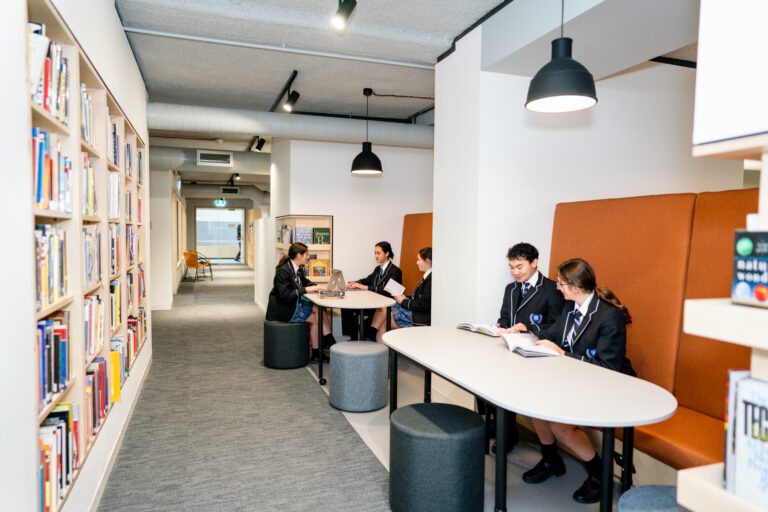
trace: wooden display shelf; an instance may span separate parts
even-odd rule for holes
[[[83,294],[84,296],[86,295],[90,295],[103,286],[103,281],[99,281],[99,282],[93,284],[86,288]]]
[[[134,264],[132,264],[127,267],[127,271],[129,272],[136,269],[137,265],[135,262]]]
[[[765,332],[768,325],[768,308],[762,308],[751,306],[732,304],[730,299],[690,299],[685,301],[683,331],[690,334],[719,340],[764,350],[768,350],[768,337]]]
[[[332,244],[308,244],[307,246],[309,251],[332,251]],[[276,243],[276,247],[279,249],[286,249],[286,250],[290,247],[291,243]]]
[[[36,313],[36,320],[40,320],[70,305],[73,301],[74,297],[70,294],[65,296],[43,308]]]
[[[116,172],[120,172],[120,168],[112,162],[108,160],[107,165],[109,170],[112,171]]]
[[[99,424],[96,428],[93,433],[93,437],[89,440],[87,440],[87,445],[85,450],[84,459],[87,457],[91,449],[95,443],[105,423],[106,422],[113,407],[113,403],[110,402],[104,416],[101,420]]]
[[[763,509],[752,504],[728,491],[723,488],[723,463],[718,463],[678,471],[677,478],[677,500],[679,504],[693,511],[712,511],[735,510],[750,512],[756,512]]]
[[[768,148],[768,133],[753,135],[715,142],[695,145],[692,151],[692,156],[697,157],[709,157],[718,158],[737,159],[741,160],[748,159],[760,160],[764,151]]]
[[[120,223],[123,221],[119,218],[108,218],[108,222],[111,223]]]
[[[78,469],[73,472],[72,480],[69,485],[65,489],[63,495],[59,502],[59,506],[57,507],[56,512],[58,512],[63,509],[64,504],[76,481],[76,480],[80,473],[80,469]]]
[[[98,357],[100,353],[103,349],[105,345],[100,345],[91,356],[89,356],[86,360],[85,367],[86,367],[92,363],[96,357]]]
[[[129,225],[133,225],[135,223],[131,220],[127,220],[126,219],[125,224]]]
[[[82,219],[83,223],[100,223],[104,220],[101,216],[97,216],[83,215]]]
[[[115,273],[110,275],[109,280],[111,281],[119,278],[122,274],[123,273],[122,270],[119,270]]]
[[[126,180],[133,181],[135,181],[135,179],[133,175],[131,174],[127,174],[126,172],[125,176]]]
[[[32,125],[40,128],[46,131],[54,132],[60,135],[70,136],[70,132],[68,127],[57,119],[49,112],[31,100],[29,102],[32,114]]]
[[[101,158],[101,153],[93,146],[81,138],[80,141],[81,150],[88,153],[93,157],[99,159]]]
[[[120,323],[112,329],[110,337],[111,338],[118,334],[121,329],[123,324],[121,323],[123,322]]]
[[[33,213],[36,218],[44,218],[51,219],[68,220],[73,218],[72,213],[63,212],[56,210],[33,208]]]
[[[38,423],[41,423],[50,413],[53,409],[55,407],[61,402],[63,398],[73,386],[76,380],[76,376],[72,376],[66,383],[66,389],[63,390],[53,395],[52,401],[44,407],[38,415]]]

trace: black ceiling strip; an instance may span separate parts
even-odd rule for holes
[[[697,63],[693,61],[660,56],[650,59],[650,61],[666,64],[696,69]]]
[[[409,116],[409,122],[413,123],[415,119],[419,116],[424,114],[432,110],[434,110],[435,106],[434,105],[430,105],[430,106],[424,108]]]
[[[269,111],[274,112],[283,97],[290,88],[297,75],[297,70],[293,70],[289,78],[286,82],[284,86],[271,107]]]
[[[346,114],[340,114],[319,112],[299,111],[294,111],[293,114],[306,115],[351,119],[366,120],[365,116]],[[398,118],[376,117],[371,116],[367,118],[372,121],[392,122],[399,123],[411,123],[410,118]]]
[[[456,42],[462,38],[495,14],[514,0],[505,0],[491,10],[457,36],[453,40],[449,49],[437,58],[436,62],[439,62],[455,51]]]

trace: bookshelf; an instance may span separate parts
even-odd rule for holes
[[[333,267],[333,216],[323,215],[288,215],[276,217],[275,225],[276,247],[276,265],[282,256],[287,254],[291,243],[297,240],[297,229],[303,230],[304,236],[311,236],[312,242],[323,240],[329,243],[306,243],[311,256],[308,265],[310,270],[314,267],[313,262],[322,263],[318,260],[327,260],[325,267],[325,275],[313,275],[310,271],[306,272],[310,280],[317,283],[327,283],[330,277],[330,271]]]
[[[125,405],[119,413],[110,414],[119,404],[112,386],[128,390],[135,399],[150,361],[146,356],[140,373],[115,379],[117,369],[112,364],[112,339],[128,339],[136,328],[142,334],[130,356],[133,367],[151,336],[148,292],[142,281],[142,296],[138,296],[138,274],[148,283],[147,253],[149,240],[148,225],[149,188],[147,178],[148,148],[50,0],[27,0],[27,21],[45,25],[45,35],[52,44],[35,36],[34,42],[51,52],[51,65],[43,64],[42,77],[57,67],[62,78],[56,88],[47,88],[52,101],[38,101],[46,89],[38,87],[34,95],[28,90],[30,125],[37,136],[33,142],[32,173],[31,222],[36,238],[35,271],[26,281],[37,289],[35,339],[28,342],[35,346],[38,392],[34,406],[38,417],[38,435],[42,438],[49,432],[52,415],[61,413],[62,407],[76,408],[78,417],[76,462],[63,489],[46,492],[38,509],[53,512],[67,509],[67,499],[77,494],[94,494],[96,490],[77,490],[78,476],[89,470],[85,464],[91,452],[100,451],[91,467],[102,465],[103,453],[114,453],[133,405]],[[110,316],[110,284],[114,282],[121,287],[119,315],[114,321]],[[131,310],[127,306],[128,279],[133,279],[135,289]],[[62,379],[55,392],[48,391],[51,374]],[[111,246],[110,227],[116,228],[120,235]],[[114,249],[116,268],[110,268],[110,254]],[[46,322],[58,338],[47,337]],[[29,452],[46,456],[36,444]],[[28,62],[33,62],[34,46],[30,45]],[[46,234],[61,236],[55,245]],[[130,225],[133,235],[129,242],[125,231]],[[135,317],[141,315],[142,326],[137,328]],[[37,460],[36,464],[43,470],[48,464]],[[67,350],[60,341],[65,332]],[[40,267],[44,254],[48,265]],[[54,362],[45,367],[47,356]],[[101,400],[92,412],[90,405]],[[92,479],[82,486],[92,485]]]

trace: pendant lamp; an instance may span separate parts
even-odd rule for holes
[[[368,141],[368,104],[369,98],[373,93],[372,88],[365,88],[363,92],[366,97],[366,141],[362,143],[362,152],[357,155],[352,162],[351,173],[355,174],[368,175],[382,174],[383,172],[380,159],[372,152],[372,143]]]
[[[564,0],[561,5],[561,37],[552,41],[552,60],[540,69],[530,82],[527,99],[525,106],[528,110],[537,112],[556,113],[576,111],[590,108],[597,103],[596,91],[593,77],[584,66],[572,58],[572,48],[573,40],[563,36]]]

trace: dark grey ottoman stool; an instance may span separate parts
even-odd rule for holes
[[[390,417],[390,506],[394,512],[430,511],[441,512],[467,512],[483,510],[484,487],[484,447],[485,429],[483,420],[476,412],[454,405],[437,403],[422,403],[399,408]]]
[[[309,361],[309,324],[305,322],[286,323],[264,320],[264,365],[269,368],[280,369],[291,369],[306,366]]]
[[[686,511],[689,510],[677,504],[676,497],[676,487],[664,485],[647,485],[633,488],[622,494],[618,502],[617,508],[617,512],[671,512]]]
[[[350,412],[366,412],[380,409],[386,406],[388,394],[387,384],[388,350],[386,346],[373,342],[340,342],[333,345],[330,350],[330,404],[337,409]]]

